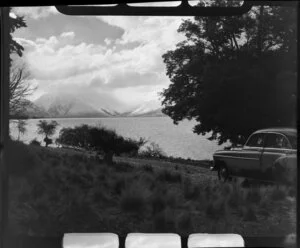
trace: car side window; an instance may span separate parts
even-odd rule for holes
[[[266,145],[264,146],[271,148],[291,148],[289,143],[287,139],[282,135],[280,134],[275,134],[271,133],[267,135]]]
[[[249,139],[246,144],[246,146],[253,147],[262,147],[263,145],[264,138],[264,134],[260,133],[258,134],[253,134]]]

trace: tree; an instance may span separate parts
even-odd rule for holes
[[[113,164],[113,155],[119,155],[122,153],[128,153],[133,152],[137,153],[140,147],[145,143],[144,138],[137,141],[129,138],[125,138],[119,135],[113,130],[108,129],[104,127],[91,127],[89,131],[90,136],[91,140],[90,146],[96,150],[104,152],[104,160],[109,164]]]
[[[9,44],[10,54],[16,54],[20,57],[22,57],[24,49],[24,47],[15,40],[13,39],[12,34],[13,32],[14,34],[15,30],[23,27],[27,27],[26,23],[23,16],[19,16],[15,15],[15,16],[10,15],[9,19],[10,31],[9,40]],[[11,9],[10,7],[10,11],[11,13]],[[12,60],[9,61],[12,62]]]
[[[23,64],[21,67],[14,65],[13,65],[10,70],[10,76],[9,91],[10,95],[9,98],[10,100],[9,105],[10,111],[10,115],[19,116],[23,114],[26,107],[30,105],[30,103],[26,98],[32,94],[35,91],[36,87],[32,87],[28,81],[29,77],[29,73]]]
[[[141,138],[138,140],[131,139],[129,138],[125,138],[119,135],[114,131],[101,126],[97,127],[94,127],[86,125],[82,125],[74,128],[63,128],[60,132],[58,140],[59,144],[77,147],[104,153],[104,159],[107,164],[112,164],[114,154],[119,155],[123,153],[133,153],[137,154],[140,147],[145,144],[145,140]]]
[[[27,131],[26,126],[27,124],[25,120],[19,119],[17,121],[18,137],[18,140],[20,140],[20,134],[25,135],[23,134]]]
[[[52,140],[48,137],[51,137],[55,132],[58,125],[59,124],[55,121],[48,122],[45,120],[40,120],[38,124],[37,123],[38,130],[38,134],[45,135],[44,142],[45,142],[45,146],[48,147],[48,145],[52,143]]]
[[[23,113],[27,106],[28,106],[29,102],[26,98],[33,93],[36,88],[31,86],[28,81],[29,77],[29,72],[23,64],[18,61],[18,57],[22,57],[24,49],[24,47],[15,40],[13,39],[12,34],[15,30],[20,28],[27,27],[24,17],[16,16],[10,16],[9,20],[10,28],[9,43],[10,55],[11,55],[9,63],[10,63],[10,72],[9,95],[9,99],[10,115],[19,116]],[[12,55],[16,59],[12,60]]]
[[[258,129],[273,126],[296,126],[297,69],[296,64],[297,56],[296,8],[260,6],[252,9],[249,13],[242,16],[218,17],[196,17],[192,20],[184,20],[177,32],[185,34],[186,39],[177,45],[176,49],[165,53],[163,58],[171,84],[161,92],[163,108],[163,112],[171,117],[175,124],[184,119],[195,119],[197,123],[194,128],[195,133],[204,135],[210,133],[210,140],[216,139],[221,144],[229,140],[233,143],[243,143],[252,132]],[[226,5],[228,1],[212,1],[213,5],[219,4]]]
[[[89,131],[90,126],[86,125],[82,125],[74,128],[63,128],[60,130],[59,137],[56,142],[63,145],[71,146],[79,148],[89,149],[90,147],[91,139]]]

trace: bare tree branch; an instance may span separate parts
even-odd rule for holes
[[[9,95],[10,103],[9,101],[10,107],[10,114],[17,115],[21,114],[25,109],[29,102],[26,98],[32,94],[36,89],[38,87],[33,87],[29,82],[30,76],[24,65],[19,65],[13,64],[10,71]]]

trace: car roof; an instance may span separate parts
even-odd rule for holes
[[[296,128],[289,128],[277,127],[279,128],[273,127],[275,128],[269,128],[257,130],[257,131],[253,133],[271,132],[281,133],[282,134],[295,136],[297,135],[297,131]]]

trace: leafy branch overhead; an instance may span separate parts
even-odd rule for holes
[[[296,9],[283,7],[276,7],[258,6],[243,16],[219,17],[196,17],[192,20],[184,20],[177,31],[185,35],[185,40],[178,44],[176,49],[167,52],[162,56],[166,67],[166,72],[171,81],[170,86],[161,92],[162,100],[164,107],[163,112],[171,117],[175,123],[187,119],[194,119],[198,122],[193,131],[198,134],[204,134],[211,133],[210,139],[217,139],[220,145],[228,140],[234,143],[243,143],[249,134],[260,128],[276,126],[294,126],[296,122],[296,86],[297,82],[296,55],[297,36],[296,29]],[[229,1],[213,1],[214,5],[221,4],[226,5]]]

